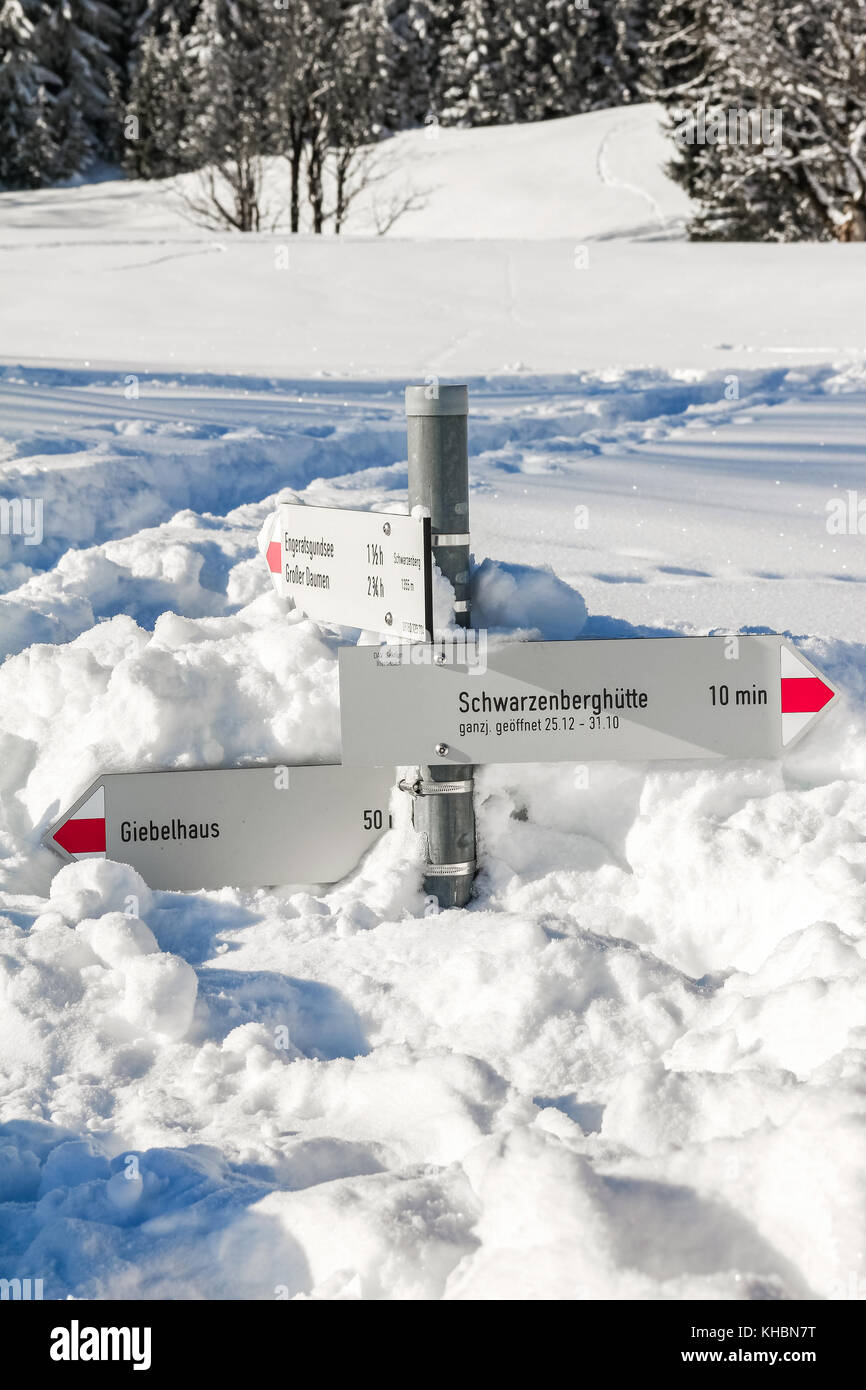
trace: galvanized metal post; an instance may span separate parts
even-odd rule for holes
[[[420,504],[430,511],[434,561],[455,588],[455,620],[462,628],[470,625],[468,465],[467,419],[468,413],[468,389],[465,385],[407,386],[408,482],[410,509]],[[473,766],[421,766],[415,795],[413,817],[416,830],[425,836],[427,849],[426,892],[436,897],[442,907],[463,907],[470,897],[475,871],[476,849]]]

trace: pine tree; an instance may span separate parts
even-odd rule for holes
[[[363,183],[362,168],[364,147],[380,137],[386,108],[385,92],[389,79],[389,28],[383,0],[370,0],[363,4],[356,4],[343,13],[332,61],[332,78],[326,89],[325,142],[333,163],[334,189],[333,226],[337,235],[341,232],[351,200]],[[355,172],[361,177],[353,183]]]
[[[183,37],[187,36],[192,29],[201,7],[202,0],[125,0],[125,6],[134,45],[150,35],[165,36],[175,27]]]
[[[866,0],[768,0],[760,7],[752,0],[749,10],[733,13],[722,58],[733,89],[747,91],[756,106],[781,112],[781,149],[772,157],[760,157],[762,152],[729,145],[723,152],[723,197],[710,200],[706,222],[714,216],[724,233],[768,237],[779,240],[819,239],[866,240]]]
[[[192,167],[195,155],[188,127],[198,97],[194,87],[197,69],[190,36],[202,7],[202,0],[126,0],[129,49],[127,60],[127,79],[125,129],[127,143],[123,162],[127,172],[138,177],[167,177]]]
[[[124,164],[127,171],[136,177],[151,178],[166,177],[194,167],[195,155],[188,131],[189,115],[195,100],[190,80],[192,64],[176,19],[165,33],[147,32],[137,43],[124,122],[127,143]]]
[[[649,20],[643,44],[648,92],[659,101],[681,103],[691,91],[700,91],[706,88],[716,49],[714,22],[717,16],[711,0],[660,0]]]
[[[670,109],[668,128],[679,140],[669,171],[700,205],[689,231],[695,240],[866,240],[866,0],[695,0],[688,4],[664,4],[650,45],[655,65],[655,93]],[[763,115],[770,140],[754,131],[746,139],[718,133],[732,122],[732,112],[744,130],[747,113]],[[698,111],[709,138],[696,129]]]
[[[321,231],[324,222],[323,181],[324,165],[328,144],[328,113],[340,35],[344,20],[344,7],[340,0],[282,0],[276,10],[279,22],[268,69],[272,93],[272,110],[275,130],[274,147],[287,158],[290,172],[290,226],[293,233],[300,229],[302,178],[305,166],[308,199],[312,204],[313,231]]]
[[[675,138],[687,116],[716,89],[723,71],[716,27],[723,21],[723,5],[714,0],[662,0],[650,21],[644,43],[645,63],[642,78],[642,91],[666,107],[665,130]],[[666,172],[686,189],[690,197],[700,202],[709,183],[719,175],[714,152],[705,147],[681,144],[677,139],[675,152],[666,167]]]
[[[255,0],[204,0],[184,48],[190,60],[189,81],[194,95],[184,133],[192,167],[204,170],[205,191],[188,203],[192,211],[206,220],[244,232],[257,231],[261,228],[262,156],[276,151],[274,96],[274,65],[279,24],[275,10]]]
[[[47,100],[45,83],[48,76],[40,62],[36,50],[33,16],[39,17],[39,7],[32,3],[25,8],[20,0],[3,0],[0,4],[0,185],[9,188],[38,187],[49,179],[54,164],[55,152],[46,117]]]
[[[440,81],[443,120],[450,124],[477,125],[541,120],[581,112],[622,100],[623,79],[618,70],[617,31],[609,6],[576,3],[571,0],[466,0],[443,54]]]
[[[611,18],[615,34],[614,53],[614,73],[621,95],[611,104],[623,104],[645,100],[649,65],[648,42],[659,12],[666,0],[619,0],[611,10]]]
[[[443,52],[447,47],[465,0],[397,0],[389,8],[388,81],[384,96],[384,121],[387,128],[393,131],[439,122],[440,72]]]
[[[48,6],[36,29],[37,50],[49,74],[50,103],[48,121],[56,152],[53,171],[54,178],[64,178],[81,171],[96,159],[117,149],[121,116],[115,106],[113,80],[118,78],[118,67],[110,51],[120,29],[118,15],[102,0],[61,0]]]

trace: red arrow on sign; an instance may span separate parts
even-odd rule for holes
[[[106,825],[104,795],[104,788],[100,786],[55,829],[51,837],[58,847],[68,855],[74,857],[106,855]]]
[[[835,691],[808,666],[793,649],[783,645],[781,649],[781,707],[782,745],[788,745],[836,695]]]
[[[282,566],[281,557],[281,546],[279,541],[272,541],[268,546],[266,554],[269,568],[272,573],[279,574]]]
[[[106,848],[106,824],[104,818],[77,818],[66,821],[53,836],[55,841],[70,854],[104,852]]]
[[[781,679],[781,708],[783,714],[794,713],[818,713],[834,696],[834,692],[818,677],[790,677]]]

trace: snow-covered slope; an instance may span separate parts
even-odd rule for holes
[[[289,272],[275,272],[274,241],[170,243],[165,225],[133,232],[141,186],[96,186],[2,199],[3,353],[12,363],[0,378],[0,495],[43,501],[42,543],[0,534],[0,1258],[0,1274],[43,1277],[46,1297],[415,1298],[813,1298],[863,1296],[866,1196],[862,1085],[866,850],[864,542],[856,527],[866,428],[859,248],[634,245],[627,232],[643,223],[630,193],[593,211],[595,233],[588,270],[574,269],[575,230],[557,223],[554,242],[357,241],[292,246]],[[569,764],[478,769],[479,893],[466,912],[430,913],[404,795],[394,793],[395,828],[341,885],[154,895],[130,869],[97,861],[62,868],[38,840],[46,825],[99,771],[338,758],[337,647],[357,635],[320,627],[280,607],[255,540],[277,498],[393,510],[406,505],[402,390],[407,378],[471,376],[471,527],[476,560],[488,562],[475,621],[531,634],[629,636],[764,628],[788,632],[842,691],[838,707],[780,763],[592,765],[588,786]],[[552,161],[567,158],[563,130],[589,131],[580,167],[587,184],[615,166],[626,184],[642,174],[607,130],[631,111],[549,127]],[[519,181],[531,188],[542,135],[517,131],[455,134],[513,154]],[[828,505],[842,501],[854,524],[841,535],[828,529]],[[513,603],[515,564],[535,571]],[[181,364],[207,366],[210,376],[183,378]],[[575,507],[589,507],[589,529],[575,529]]]
[[[681,236],[690,210],[687,195],[662,172],[672,150],[661,129],[662,109],[649,103],[534,124],[473,129],[431,127],[398,135],[371,152],[369,188],[358,193],[350,209],[346,229],[350,235],[374,236],[389,210],[412,194],[412,205],[390,231],[390,238],[442,238],[529,239]],[[64,242],[132,242],[179,236],[194,239],[198,230],[182,194],[193,196],[202,188],[197,175],[158,181],[124,180],[105,168],[98,180],[31,193],[0,195],[0,218],[4,243],[53,233]],[[264,225],[286,232],[289,189],[285,159],[265,160]]]
[[[184,217],[173,183],[97,182],[70,189],[0,195],[0,273],[3,279],[0,360],[111,367],[121,374],[150,370],[249,372],[281,377],[386,375],[400,378],[654,365],[684,371],[863,359],[866,312],[866,247],[825,245],[689,245],[680,240],[687,207],[683,194],[661,171],[669,151],[659,131],[657,107],[641,106],[524,127],[410,133],[392,142],[392,175],[376,192],[386,202],[395,188],[430,186],[430,203],[384,238],[371,236],[363,209],[347,237],[290,237],[282,231],[248,237],[204,232]],[[274,215],[285,202],[282,165],[273,165],[270,196]]]

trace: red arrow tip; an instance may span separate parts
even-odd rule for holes
[[[53,838],[61,848],[70,854],[106,852],[106,823],[104,818],[98,819],[81,818],[68,820],[54,833]]]
[[[818,713],[836,694],[819,677],[782,677],[781,682],[781,710],[782,714],[797,713]]]
[[[269,568],[273,573],[278,574],[281,572],[281,547],[279,542],[271,542],[268,546],[266,554]]]

